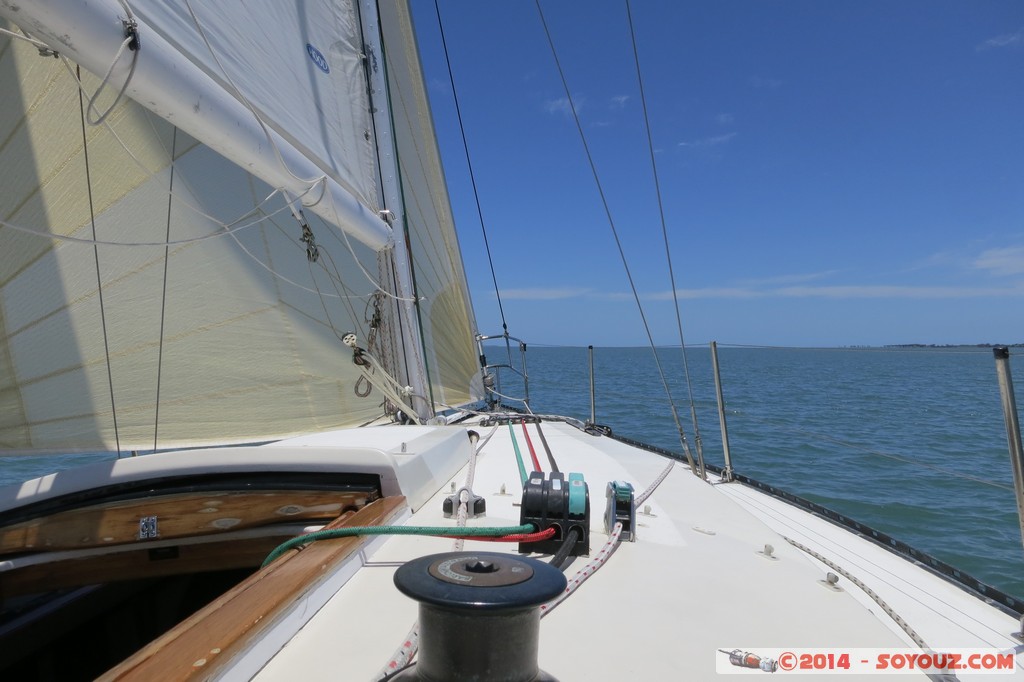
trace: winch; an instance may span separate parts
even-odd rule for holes
[[[530,558],[492,552],[455,552],[425,556],[408,562],[395,571],[394,582],[400,591],[419,602],[420,645],[417,664],[392,678],[405,681],[452,681],[489,680],[501,682],[554,682],[555,678],[540,670],[537,660],[539,647],[540,605],[560,594],[566,588],[566,580],[561,571],[545,563]]]

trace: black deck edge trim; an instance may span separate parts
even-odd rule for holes
[[[1024,600],[1002,591],[947,563],[887,534],[815,502],[741,474],[733,472],[733,479],[811,513],[855,533],[900,556],[913,562],[1008,614],[1018,618],[1024,615]],[[583,430],[592,435],[603,435],[622,443],[687,464],[685,456],[676,452],[613,433],[609,426],[589,424]],[[724,469],[705,462],[705,469],[720,476]]]

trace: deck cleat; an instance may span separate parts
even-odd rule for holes
[[[463,487],[446,498],[443,503],[443,513],[445,518],[451,518],[457,515],[460,502],[460,498],[463,491],[468,492],[467,511],[467,518],[473,518],[486,514],[486,500],[482,497],[474,494],[472,490],[467,487]]]

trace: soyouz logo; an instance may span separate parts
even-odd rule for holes
[[[852,648],[848,649],[783,649],[775,648],[731,649],[719,648],[716,653],[716,671],[721,674],[748,672],[742,668],[752,668],[767,672],[798,674],[911,674],[918,675],[947,674],[965,671],[974,674],[1014,674],[1017,666],[1013,650],[983,649],[949,649],[941,651],[923,651],[909,648],[899,649]]]
[[[311,44],[307,43],[306,46],[307,53],[316,66],[325,73],[329,73],[330,69],[325,56],[315,47]]]

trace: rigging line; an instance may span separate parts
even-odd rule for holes
[[[536,423],[537,431],[545,451],[550,465],[553,472],[559,472],[559,469],[553,456],[553,454],[545,437],[542,429],[540,419]]]
[[[197,211],[201,215],[226,228],[220,231],[200,236],[173,241],[151,242],[127,242],[80,238],[18,225],[0,219],[0,225],[22,233],[28,234],[58,241],[63,241],[94,246],[98,245],[118,247],[146,247],[181,246],[231,235],[259,224],[267,220],[278,213],[285,211],[287,207],[278,209],[251,222],[235,225],[260,209],[257,207],[240,217],[233,223],[222,223],[218,220]]]
[[[531,457],[534,468],[534,471],[540,472],[543,471],[538,458],[536,452],[529,435],[525,419],[521,421],[522,429]]]
[[[525,485],[528,477],[520,450],[516,438],[511,419],[507,424],[511,439],[521,479],[521,483]]]
[[[648,110],[631,9],[630,0],[625,0],[626,8],[640,97],[649,154],[666,256],[684,371],[694,432],[694,443],[701,469],[704,469],[701,434],[699,429],[684,337],[677,289],[667,230],[664,207],[653,143]]]
[[[317,262],[321,269],[325,273],[335,292],[335,296],[340,299],[354,325],[358,325],[358,316],[351,299],[370,299],[374,294],[367,294],[363,296],[353,294],[348,286],[341,277],[340,271],[329,249],[321,246],[321,257]],[[313,283],[317,293],[321,300],[322,304],[326,305],[323,300],[324,296],[312,272],[313,264],[307,261]],[[335,329],[335,333],[340,340],[342,335],[340,336]],[[359,328],[360,334],[364,331]]]
[[[353,293],[341,294],[338,288],[338,282],[347,291],[349,291],[339,277],[335,283],[335,278],[325,266],[321,266],[333,285],[337,294],[323,293],[318,288],[312,289],[296,282],[279,273],[246,248],[242,243],[235,239],[237,245],[251,258],[259,265],[268,271],[276,278],[301,290],[327,298],[352,299],[369,299],[374,294],[357,294]],[[297,243],[289,232],[280,226],[277,222],[270,219],[273,214],[266,218],[287,239]],[[321,247],[319,252],[333,262],[333,258],[326,248]]]
[[[104,122],[108,116],[112,113],[123,97],[134,74],[138,59],[139,49],[132,50],[133,56],[129,71],[122,86],[114,100],[108,108],[94,119],[92,117],[93,112],[98,113],[95,104],[101,94],[109,82],[110,77],[115,67],[119,61],[124,51],[132,42],[137,41],[137,36],[133,34],[128,36],[121,44],[99,86],[90,98],[87,109],[87,122],[93,126],[97,126]]]
[[[657,353],[655,343],[628,264],[593,157],[591,153],[563,70],[539,0],[535,0],[536,5],[546,37],[554,59],[572,114],[578,132],[610,227],[635,301],[640,315],[669,404],[685,455],[693,472],[706,480],[706,473],[702,467],[698,469],[693,459],[663,367]]]
[[[241,222],[263,205],[271,200],[281,189],[275,189],[252,210],[248,211],[232,221],[225,222],[201,210],[184,199],[176,196],[179,202],[197,214],[226,229]],[[135,154],[127,144],[121,138],[114,127],[104,120],[103,125],[129,157],[143,173],[149,176],[155,175],[157,171],[150,170]],[[319,204],[326,192],[326,175],[322,181],[307,188],[297,195],[294,199],[301,199],[311,193],[316,187],[320,186],[320,197],[313,201],[301,205],[311,207]],[[70,61],[65,57],[61,56],[61,60],[80,90],[87,95],[83,85]],[[153,115],[147,111],[146,119],[155,134],[156,139],[160,139],[160,133],[153,124]],[[197,241],[218,236],[223,233],[213,233],[212,235],[182,242]],[[173,168],[177,163],[172,157],[169,165]],[[275,215],[285,209],[279,209],[267,215]],[[26,229],[21,230],[31,233],[36,232]],[[136,245],[131,242],[124,245]],[[257,221],[246,226],[257,224]],[[15,226],[10,226],[19,229]]]
[[[22,40],[31,44],[41,51],[46,50],[47,57],[50,53],[57,54],[47,44],[24,33],[23,28],[21,33],[16,32],[1,28],[0,29],[0,34],[6,35],[10,37]]]
[[[93,245],[101,323],[102,329],[106,362],[116,449],[120,458],[121,453],[114,392],[107,330],[98,249],[98,245]],[[83,155],[85,167],[85,175],[92,233],[94,240],[96,236],[96,226],[88,150],[84,95],[80,90],[79,95],[81,126],[83,143]]]
[[[397,342],[399,350],[392,348],[390,353],[392,362],[396,365],[395,375],[400,367],[404,367],[405,371],[404,377],[411,385],[415,373],[421,373],[422,380],[427,390],[428,396],[420,396],[432,417],[434,413],[433,389],[426,360],[426,352],[422,321],[416,289],[415,276],[412,266],[412,256],[408,241],[408,232],[400,238],[405,238],[408,258],[412,275],[413,296],[416,319],[404,324],[406,316],[401,314],[401,310],[392,310],[396,319],[392,322],[392,326],[397,328],[397,335],[393,332],[389,334],[391,343]],[[383,265],[385,269],[390,268],[391,282],[398,292],[398,265],[395,258],[387,258]],[[419,348],[414,347],[410,338],[414,333],[414,325],[418,325]],[[404,350],[413,345],[413,361],[411,364]],[[415,401],[410,401],[410,407],[416,407]]]
[[[387,122],[390,134],[399,206],[402,213],[400,218],[391,211],[392,218],[401,220],[402,234],[394,234],[394,225],[389,223],[396,243],[402,238],[404,247],[411,289],[411,300],[402,298],[400,305],[395,306],[396,326],[401,339],[391,332],[392,342],[398,341],[403,352],[391,353],[395,363],[405,367],[405,379],[412,383],[414,377],[418,377],[425,386],[429,397],[423,399],[428,404],[423,407],[433,414],[434,410],[433,384],[430,380],[423,321],[416,269],[417,263],[411,244],[411,228],[408,203],[402,169],[404,158],[397,143],[398,135],[395,125],[395,108],[391,93],[388,65],[389,55],[383,38],[382,29],[378,21],[378,39],[385,67],[382,75],[384,81],[383,96],[387,103]],[[396,249],[391,249],[384,267],[390,263],[391,279],[396,293],[407,293],[399,288],[400,280]],[[378,174],[382,190],[384,186],[384,165],[381,161],[381,150],[379,145],[374,145],[378,161]],[[370,121],[374,131],[374,139],[378,141],[377,130],[377,116],[371,116]],[[405,337],[407,333],[419,341],[410,345]],[[364,71],[370,68],[368,61],[364,59]],[[371,89],[370,99],[373,106],[373,93]],[[372,80],[367,72],[367,81]],[[414,320],[410,312],[415,314]]]
[[[407,298],[399,296],[388,291],[366,270],[352,246],[346,230],[339,228],[337,231],[341,234],[344,243],[349,252],[352,256],[355,263],[366,278],[374,287],[384,295],[396,301],[407,302],[416,302],[416,298]],[[335,217],[335,224],[341,223],[337,219],[338,213],[332,193],[326,193],[330,210]]]
[[[675,461],[670,460],[668,464],[654,481],[641,493],[635,497],[634,504],[637,508],[647,500],[675,467]]]
[[[438,0],[434,1],[443,50],[445,57],[450,82],[452,89],[456,115],[460,131],[479,221],[481,226],[485,248],[491,273],[504,332],[507,334],[508,329],[498,285],[486,228],[482,212],[477,185],[469,152],[468,145],[452,69],[439,8]]]
[[[154,419],[154,433],[153,450],[157,450],[158,438],[161,379],[162,377],[162,359],[165,336],[165,323],[170,244],[165,246],[162,291],[158,357]],[[172,163],[170,171],[168,195],[166,234],[165,240],[169,242],[170,236],[173,199],[174,168]],[[177,129],[175,125],[172,135],[171,158],[172,160],[176,149]]]

